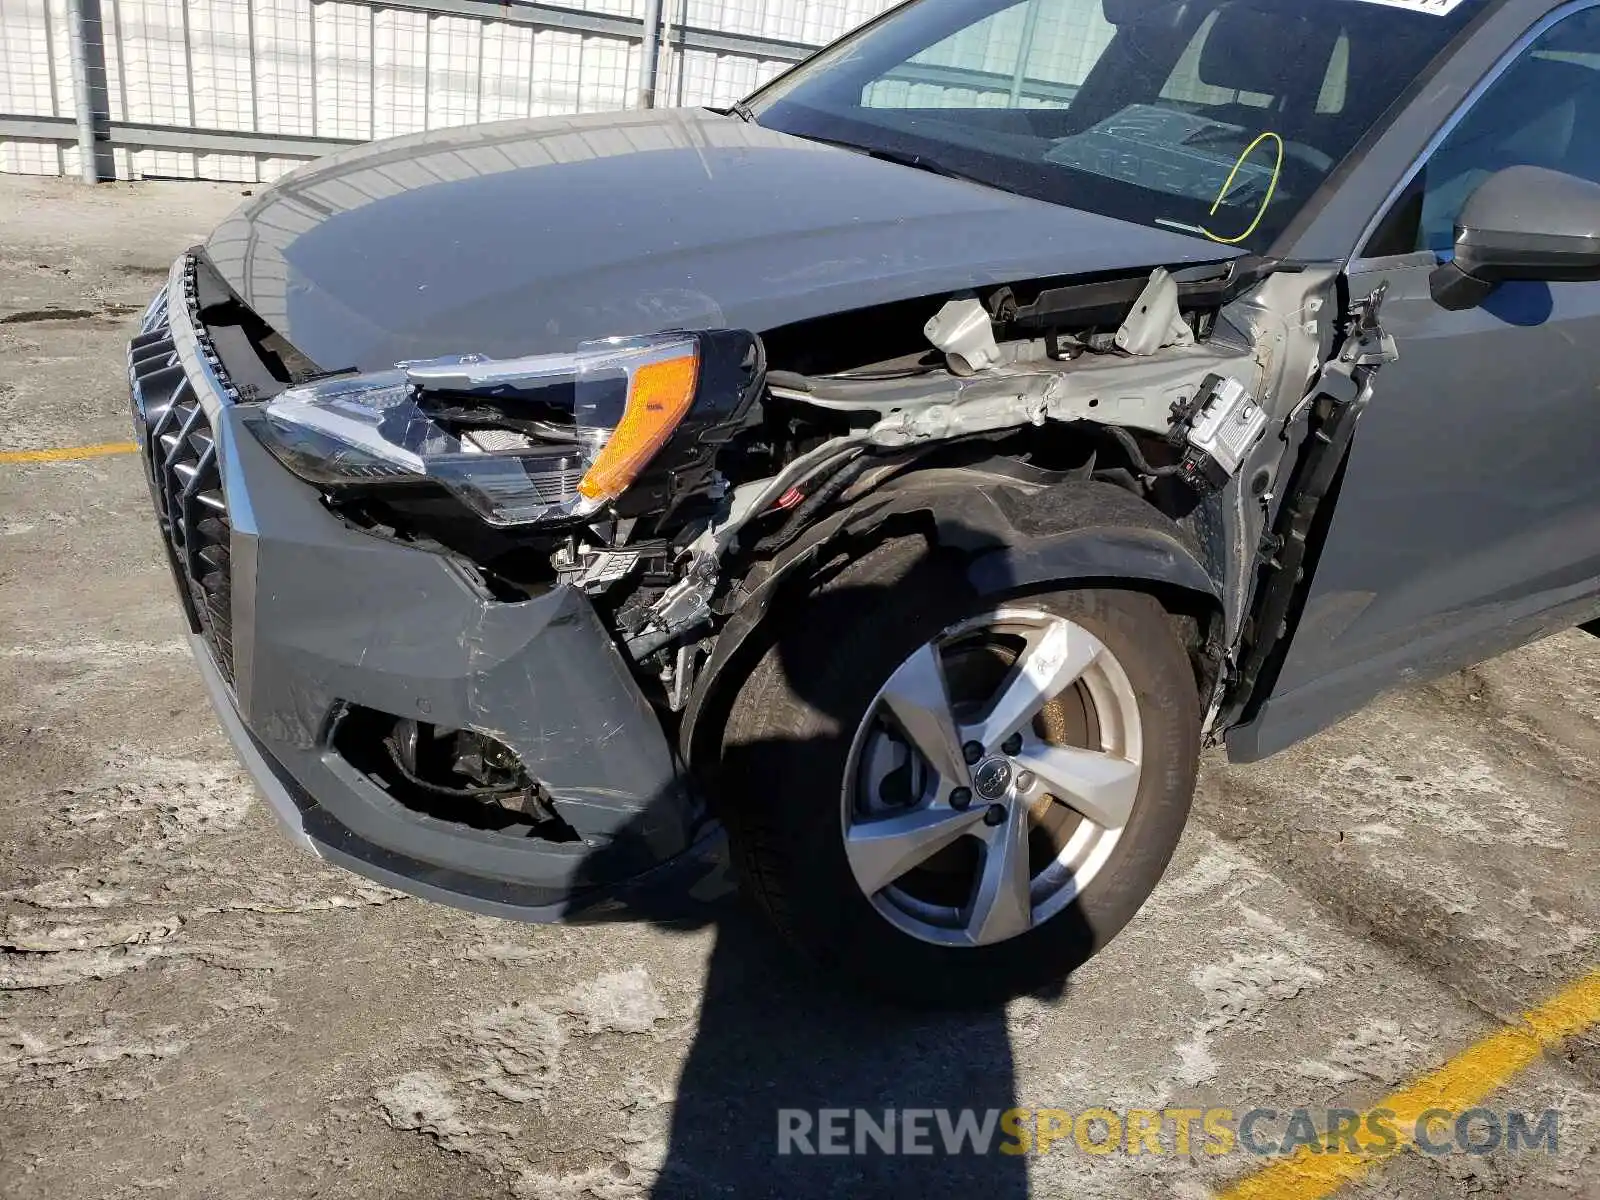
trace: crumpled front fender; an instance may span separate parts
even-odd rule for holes
[[[1110,483],[1079,481],[1047,485],[969,469],[913,472],[824,519],[778,557],[723,629],[687,707],[680,733],[680,748],[688,763],[712,761],[717,747],[703,744],[722,723],[733,692],[766,641],[754,636],[781,597],[840,546],[891,526],[922,527],[938,545],[965,555],[968,577],[979,594],[998,597],[1061,585],[1140,587],[1185,593],[1189,610],[1221,614],[1220,586],[1203,564],[1204,552],[1181,526],[1122,488]]]

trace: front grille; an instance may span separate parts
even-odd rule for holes
[[[233,682],[233,656],[230,565],[231,529],[218,464],[212,428],[180,361],[171,334],[167,306],[169,299],[164,293],[152,306],[129,348],[129,379],[136,429],[158,518],[191,626],[203,635],[224,678]]]

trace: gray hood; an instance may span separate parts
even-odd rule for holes
[[[224,278],[280,334],[324,369],[385,367],[400,359],[469,352],[503,356],[569,348],[585,339],[674,328],[741,327],[759,331],[838,311],[1021,279],[1223,259],[1233,252],[1204,240],[1049,204],[814,143],[701,109],[508,122],[429,132],[356,148],[310,164],[234,212],[207,241],[207,251]]]

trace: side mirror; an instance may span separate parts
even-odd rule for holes
[[[1478,306],[1500,282],[1512,280],[1563,282],[1600,280],[1600,184],[1544,168],[1517,165],[1495,173],[1470,195],[1456,220],[1454,260],[1437,268],[1430,277],[1431,296],[1445,309],[1460,310]]]

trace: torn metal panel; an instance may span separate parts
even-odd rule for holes
[[[1256,558],[1266,529],[1281,500],[1280,478],[1299,452],[1300,431],[1290,421],[1311,388],[1334,343],[1339,317],[1336,268],[1310,268],[1273,274],[1223,310],[1220,317],[1249,336],[1259,382],[1255,394],[1268,417],[1267,435],[1246,455],[1237,475],[1222,493],[1220,526],[1227,557],[1223,594],[1230,647],[1240,638],[1254,581]]]
[[[1115,347],[1129,354],[1142,356],[1153,354],[1164,347],[1188,345],[1195,341],[1193,331],[1180,312],[1178,286],[1170,273],[1158,267],[1151,274],[1149,281],[1114,337]]]
[[[1010,360],[969,376],[938,374],[881,380],[816,380],[804,391],[776,384],[773,395],[832,410],[879,414],[868,438],[875,445],[892,447],[1053,421],[1085,420],[1166,434],[1201,382],[1209,374],[1235,379],[1253,393],[1260,388],[1262,355],[1246,336],[1220,322],[1206,342],[1168,348],[1141,359],[1090,353],[1069,361],[1048,358],[1043,341],[1002,346]]]
[[[996,342],[989,313],[977,298],[969,297],[947,302],[927,324],[924,331],[929,341],[945,354],[950,370],[957,375],[970,375],[994,365],[999,361],[999,349]]]

